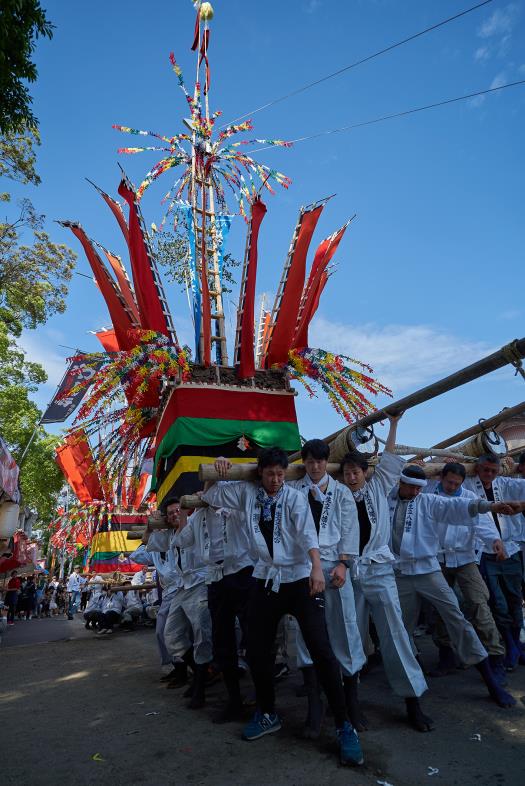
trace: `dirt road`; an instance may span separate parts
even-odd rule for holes
[[[281,732],[251,744],[240,740],[240,725],[214,726],[208,717],[224,693],[221,684],[211,687],[206,710],[188,711],[180,691],[166,690],[159,681],[154,637],[149,629],[100,637],[86,635],[78,618],[65,631],[74,639],[44,642],[47,620],[35,621],[34,634],[39,643],[27,643],[28,633],[23,632],[25,643],[16,645],[15,632],[10,646],[0,649],[0,718],[3,745],[0,760],[0,781],[4,786],[15,784],[74,786],[105,784],[112,786],[147,783],[156,786],[228,786],[232,784],[287,786],[372,786],[382,781],[397,786],[524,786],[525,777],[525,666],[510,676],[510,688],[519,705],[512,712],[499,709],[488,700],[476,670],[471,669],[431,682],[431,692],[424,705],[438,726],[432,734],[419,734],[406,727],[402,701],[392,696],[381,669],[374,670],[362,683],[363,704],[373,728],[361,736],[367,764],[357,770],[338,767],[329,717],[325,722],[325,734],[318,743],[301,740],[300,731],[305,712],[303,699],[295,698],[296,673],[278,685],[278,704],[285,721]],[[436,651],[428,638],[422,643],[430,661]],[[246,678],[244,691],[250,692],[250,682]],[[429,766],[440,772],[429,776]]]

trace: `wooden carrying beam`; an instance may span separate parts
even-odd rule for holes
[[[505,366],[510,363],[518,367],[521,361],[525,356],[525,338],[517,339],[488,356],[395,402],[388,404],[382,409],[373,412],[349,426],[325,438],[324,441],[330,444],[343,432],[348,434],[358,428],[365,428],[375,424],[384,419],[385,413],[395,415],[400,413],[452,390]],[[435,447],[443,447],[442,443]]]
[[[525,401],[512,407],[504,409],[498,414],[487,419],[481,420],[474,425],[434,445],[435,448],[445,448],[456,444],[470,437],[497,426],[502,422],[514,416],[525,412]]]
[[[228,472],[226,478],[220,477],[215,469],[214,464],[201,464],[199,467],[199,479],[203,481],[233,480],[258,481],[258,476],[257,465],[253,463],[248,463],[244,464],[234,464]],[[289,481],[292,480],[298,480],[304,477],[305,473],[304,465],[300,464],[290,464],[285,472],[285,479]],[[332,463],[327,465],[327,473],[332,476],[338,475],[340,467],[339,463]]]

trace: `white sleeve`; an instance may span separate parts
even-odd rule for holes
[[[344,486],[341,501],[341,539],[338,546],[338,554],[359,555],[359,525],[356,505],[354,501],[352,493]]]
[[[195,524],[200,521],[200,517],[193,515],[188,518],[186,525],[174,535],[173,542],[176,546],[186,549],[194,545],[195,545]]]
[[[433,495],[425,495],[424,502],[428,504],[428,509],[430,517],[435,521],[443,524],[461,526],[472,526],[476,517],[469,514],[469,506],[473,502],[472,498],[452,498]]]
[[[501,498],[505,501],[525,501],[525,480],[523,479],[502,477],[504,478],[499,478]]]
[[[369,483],[387,496],[399,480],[402,470],[406,462],[403,457],[384,451],[376,467]]]
[[[138,548],[129,555],[129,559],[135,563],[148,566],[153,565],[152,559],[149,555],[145,544],[141,544]]]
[[[169,530],[155,530],[151,533],[146,547],[148,552],[165,552],[170,550],[170,538],[173,530]]]
[[[217,482],[202,495],[202,499],[207,502],[210,506],[217,508],[225,507],[234,510],[244,510],[247,482],[226,482]]]
[[[477,537],[482,541],[489,551],[492,551],[493,541],[502,538],[495,525],[493,517],[490,513],[487,514],[479,514],[474,520],[474,530]]]

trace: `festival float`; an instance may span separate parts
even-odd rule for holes
[[[210,60],[212,5],[197,1],[192,47],[196,60],[194,90],[188,91],[179,62],[170,54],[170,65],[190,114],[176,134],[163,134],[115,124],[116,131],[151,141],[150,145],[121,147],[119,154],[161,154],[136,188],[124,172],[117,190],[124,205],[96,185],[96,190],[111,211],[126,242],[130,274],[120,257],[92,239],[76,220],[59,222],[74,234],[82,246],[111,318],[112,327],[96,333],[104,351],[71,359],[93,369],[66,393],[86,397],[57,457],[72,487],[72,475],[89,490],[77,495],[79,504],[58,518],[52,543],[58,548],[85,541],[89,546],[89,567],[101,572],[104,563],[133,571],[122,532],[138,526],[138,506],[160,505],[171,495],[190,495],[203,486],[199,466],[222,454],[239,466],[239,478],[261,448],[278,445],[296,459],[301,446],[292,383],[302,383],[309,395],[325,394],[347,427],[328,438],[334,463],[351,447],[372,456],[379,450],[373,427],[384,415],[375,411],[370,398],[380,393],[390,395],[366,363],[309,346],[308,330],[332,270],[333,259],[348,228],[350,220],[317,245],[307,274],[307,259],[316,226],[331,197],[320,199],[300,209],[271,310],[261,306],[255,314],[258,260],[258,240],[267,211],[263,197],[292,184],[287,176],[253,158],[247,145],[291,147],[291,142],[245,137],[253,128],[251,120],[219,126],[220,110],[210,110],[211,65]],[[153,234],[168,225],[184,235],[185,276],[194,334],[194,347],[181,346],[155,256]],[[241,273],[233,351],[228,347],[223,300],[225,245],[234,214],[246,221],[246,241]],[[498,366],[491,355],[484,367],[462,376],[460,372],[385,408],[393,414],[440,394],[509,362],[516,363],[525,353],[524,339],[501,349]],[[170,173],[175,177],[162,202],[167,207],[159,229],[148,229],[140,207],[147,188]],[[143,502],[145,466],[153,461],[149,496]],[[403,445],[404,454],[439,455]]]

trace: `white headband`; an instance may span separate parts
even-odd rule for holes
[[[403,473],[401,473],[400,478],[401,481],[408,484],[424,487],[428,484],[426,479],[417,478],[406,475]]]

